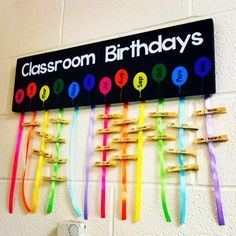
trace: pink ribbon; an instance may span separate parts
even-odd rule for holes
[[[13,165],[12,172],[11,183],[10,187],[9,204],[9,213],[13,213],[13,205],[14,197],[15,187],[17,171],[19,155],[21,142],[23,131],[23,129],[24,115],[25,117],[24,113],[21,113],[19,121],[18,130],[18,135],[15,150]]]
[[[104,165],[102,168],[102,174],[101,191],[101,218],[105,218],[106,214],[105,210],[106,196],[106,168]],[[106,132],[103,136],[103,146],[107,145],[108,135]],[[104,150],[102,152],[103,161],[106,161],[107,157],[107,152],[108,151]],[[105,107],[105,114],[109,114],[110,106],[108,103]],[[105,120],[104,118],[104,129],[107,128],[108,128],[108,121],[110,121],[106,118]]]

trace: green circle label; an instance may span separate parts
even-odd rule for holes
[[[152,70],[152,76],[153,80],[159,83],[164,80],[167,74],[167,69],[165,65],[161,63],[159,63],[155,65]]]

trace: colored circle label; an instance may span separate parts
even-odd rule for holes
[[[88,91],[89,92],[94,88],[95,84],[95,78],[93,74],[87,74],[84,79],[83,81],[83,85],[84,89]]]
[[[104,95],[107,95],[110,91],[112,87],[112,82],[110,78],[108,77],[103,77],[100,82],[99,84],[99,88],[100,92]]]
[[[32,82],[28,85],[27,90],[27,95],[31,100],[35,95],[37,90],[37,86],[35,82]]]
[[[24,98],[24,90],[23,89],[19,89],[19,91],[18,89],[15,95],[15,101],[18,105],[23,102]]]
[[[69,85],[68,92],[68,93],[72,100],[74,100],[78,95],[80,91],[80,87],[78,83],[77,82],[73,82]]]
[[[181,87],[187,80],[188,76],[188,72],[186,68],[182,66],[179,66],[175,68],[172,73],[172,81],[176,86]]]
[[[125,69],[121,69],[117,71],[115,75],[115,82],[117,86],[121,88],[125,86],[128,81],[128,73]]]
[[[209,74],[212,65],[211,64],[211,60],[207,57],[201,57],[197,59],[194,65],[194,70],[197,75],[203,78],[204,77]]]
[[[58,95],[63,91],[64,87],[64,81],[62,79],[58,79],[54,82],[53,86],[53,90],[56,95]]]
[[[152,76],[153,80],[159,83],[164,80],[167,74],[167,69],[165,65],[161,63],[159,63],[155,65],[152,70]]]
[[[50,88],[46,85],[45,85],[40,89],[39,96],[41,101],[45,102],[48,98],[50,94]]]
[[[138,72],[135,76],[133,80],[133,82],[134,88],[140,92],[146,87],[147,83],[147,77],[145,73],[143,72]]]

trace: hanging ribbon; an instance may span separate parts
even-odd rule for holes
[[[183,224],[185,223],[186,213],[186,175],[185,171],[181,170],[180,173],[181,194],[181,224]],[[180,98],[180,102],[179,119],[179,125],[184,124],[185,120],[185,102],[184,98]],[[178,148],[180,149],[184,149],[184,129],[182,128],[180,128],[178,132]],[[178,157],[180,166],[184,165],[184,154],[178,154]]]
[[[106,168],[104,165],[102,168],[102,174],[101,191],[101,218],[105,218],[106,214],[105,210],[106,202]],[[106,134],[103,134],[103,144],[104,146],[107,145],[108,137],[108,133],[104,133]],[[104,150],[102,152],[102,161],[106,161],[107,159],[107,152],[108,151]],[[108,104],[106,105],[105,106],[105,114],[109,114],[110,109],[110,105]],[[108,125],[109,119],[105,118],[107,119],[104,119],[104,129],[108,128]]]
[[[30,160],[29,159],[29,148],[33,131],[34,127],[35,126],[30,126],[27,137],[26,149],[25,160],[25,166],[22,178],[21,191],[22,199],[24,207],[27,212],[31,212],[31,209],[28,202],[27,201],[25,191],[25,179],[29,165]],[[35,121],[37,112],[32,112],[31,121],[33,123]]]
[[[12,174],[10,187],[9,202],[9,213],[13,213],[13,206],[14,196],[16,180],[17,171],[19,156],[21,142],[23,131],[23,129],[24,115],[25,117],[24,113],[21,113],[19,121],[18,129],[18,133],[15,150],[14,157],[13,165],[12,170]]]
[[[210,160],[211,170],[214,188],[214,195],[217,209],[218,221],[219,225],[225,225],[223,210],[221,197],[219,181],[218,175],[215,155],[215,151],[214,146],[212,142],[208,142],[208,149]],[[206,128],[207,134],[209,137],[214,136],[211,124],[212,124],[211,117],[211,115],[206,115]],[[211,106],[210,107],[211,104],[209,96],[208,95],[205,99],[205,108],[210,108]]]
[[[50,192],[48,206],[47,213],[51,213],[52,211],[54,202],[55,194],[56,187],[57,181],[52,181]],[[57,132],[56,136],[58,139],[62,137],[61,136],[62,125],[59,121],[59,123],[57,123]],[[60,142],[56,142],[56,146],[55,159],[58,160],[59,160],[60,148]],[[58,175],[59,165],[60,164],[56,163],[53,166],[53,176],[57,176]],[[64,109],[59,109],[58,114],[58,118],[61,119],[62,119],[64,113]]]
[[[159,140],[157,141],[158,155],[160,163],[160,173],[161,189],[161,193],[162,207],[164,212],[165,218],[167,222],[171,222],[171,219],[168,210],[166,200],[166,174],[165,159],[164,142],[163,140]],[[158,136],[162,136],[163,134],[163,121],[162,117],[158,117],[157,120],[157,134]],[[162,99],[159,99],[158,102],[158,112],[163,112],[164,102]]]
[[[78,107],[75,107],[74,109],[71,126],[70,129],[69,147],[69,162],[68,169],[67,173],[69,174],[68,189],[71,202],[74,210],[77,216],[80,217],[82,216],[82,212],[81,211],[77,206],[72,187],[72,179],[71,175],[72,163],[71,164],[72,156],[72,142],[75,130],[76,124],[77,124],[78,110],[79,110]]]
[[[140,220],[140,216],[141,200],[141,192],[142,174],[142,162],[143,144],[143,131],[139,131],[138,134],[138,151],[137,168],[136,187],[136,195],[135,212],[134,221],[137,222]],[[144,118],[145,106],[145,102],[141,102],[140,105],[139,125],[139,126],[143,126],[144,124]]]
[[[93,106],[91,106],[90,117],[88,142],[87,152],[86,167],[85,187],[84,198],[84,219],[88,220],[88,193],[89,177],[91,164],[93,152],[93,148],[94,132],[95,114],[95,107]]]
[[[39,190],[40,186],[41,177],[43,165],[43,161],[44,157],[41,155],[40,155],[38,164],[36,177],[33,196],[32,212],[35,213],[38,205]],[[47,131],[48,121],[48,116],[49,112],[50,111],[46,110],[44,116],[43,128],[43,132],[45,135]],[[41,142],[41,151],[44,152],[45,152],[45,138],[43,135]]]
[[[127,216],[127,212],[126,207],[127,209],[127,175],[126,177],[127,169],[126,171],[127,164],[127,160],[122,160],[122,211],[121,218],[122,220],[126,220]],[[128,107],[128,103],[124,103],[123,108],[123,120],[127,119]],[[127,125],[125,124],[123,125],[121,130],[122,134],[122,138],[127,138]],[[126,154],[127,147],[127,143],[122,143],[122,156],[125,156]]]

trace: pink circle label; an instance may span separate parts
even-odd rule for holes
[[[18,89],[15,95],[15,101],[19,106],[20,102],[21,104],[24,99],[24,90],[23,89],[19,89],[19,91]]]
[[[107,95],[110,91],[112,87],[112,82],[110,78],[109,77],[106,77],[102,78],[100,82],[99,87],[100,92],[104,95]]]

